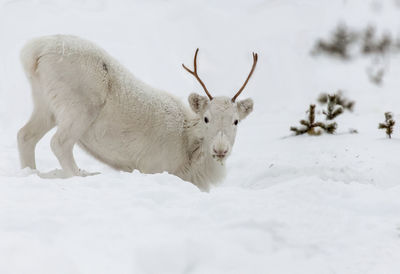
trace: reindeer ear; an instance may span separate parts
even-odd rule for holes
[[[188,97],[188,99],[189,103],[192,110],[196,113],[200,113],[204,112],[205,109],[208,104],[209,99],[207,97],[198,95],[199,94],[193,93]]]
[[[248,116],[253,110],[253,100],[250,98],[242,100],[241,100],[237,102],[237,108],[239,115],[239,119],[242,120]]]

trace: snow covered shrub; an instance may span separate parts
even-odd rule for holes
[[[390,33],[383,33],[379,38],[374,26],[369,25],[363,30],[350,30],[345,24],[340,23],[333,32],[329,40],[318,39],[311,53],[313,55],[320,54],[324,54],[331,57],[335,57],[344,60],[352,59],[363,56],[372,57],[371,65],[367,67],[366,73],[369,79],[373,84],[380,85],[382,84],[386,68],[389,62],[387,56],[391,54],[395,54],[400,52],[400,38],[394,39]]]
[[[339,90],[332,96],[335,96],[336,101],[335,101],[337,105],[341,106],[343,109],[344,110],[346,109],[352,112],[354,109],[355,101],[352,101],[347,98],[343,96],[343,92],[340,90]],[[325,93],[321,93],[318,97],[318,99],[317,99],[320,104],[327,104],[329,99],[329,94]]]
[[[295,135],[299,135],[307,133],[307,134],[312,135],[321,135],[322,132],[321,129],[330,134],[334,133],[337,127],[337,123],[336,122],[332,123],[327,123],[327,124],[320,122],[315,122],[315,106],[316,105],[312,104],[309,106],[309,110],[305,113],[308,113],[307,120],[304,119],[300,120],[301,127],[291,127],[290,130],[296,133],[295,134]]]
[[[347,26],[344,24],[339,24],[333,32],[331,37],[328,41],[320,39],[317,42],[311,54],[318,54],[322,53],[343,59],[348,59],[351,57],[349,53],[349,46],[355,42],[358,36],[353,32],[348,30]]]
[[[376,29],[372,26],[368,26],[364,32],[362,36],[361,47],[361,52],[366,55],[373,54],[383,54],[388,53],[388,51],[392,48],[393,42],[391,36],[387,33],[383,34],[381,38],[376,38]]]
[[[386,62],[384,56],[392,53],[396,53],[397,48],[396,44],[388,33],[382,34],[381,38],[377,38],[376,31],[373,26],[368,26],[362,35],[361,46],[360,50],[362,54],[369,56],[373,56],[370,67],[367,67],[366,72],[368,77],[371,82],[377,85],[381,85],[383,83],[383,79],[385,72]]]
[[[383,78],[385,74],[385,68],[376,64],[368,67],[367,66],[366,72],[369,80],[373,83],[377,85],[381,85],[383,82]]]
[[[383,123],[379,123],[378,129],[385,129],[388,137],[391,138],[391,136],[393,132],[393,126],[395,125],[395,121],[393,119],[393,115],[391,112],[387,112],[383,115],[385,115],[385,122]]]
[[[394,42],[390,34],[391,33],[384,33],[379,39],[376,34],[376,30],[374,26],[369,25],[362,31],[350,30],[344,23],[340,23],[333,32],[329,40],[318,39],[311,53],[314,54],[322,53],[327,55],[344,59],[348,59],[354,57],[353,55],[359,52],[364,55],[371,55],[378,54],[383,55],[391,52],[395,52],[400,49],[398,43]],[[352,54],[349,52],[351,44],[357,44],[358,50]]]
[[[332,120],[336,118],[339,115],[343,113],[343,107],[337,104],[337,98],[335,94],[333,95],[328,95],[327,108],[327,110],[323,110],[323,114],[326,116],[326,120]]]

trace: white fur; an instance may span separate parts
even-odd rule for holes
[[[216,97],[211,101],[206,97],[195,94],[189,95],[189,101],[192,111],[171,94],[150,87],[136,78],[103,50],[92,43],[74,36],[57,35],[37,38],[27,43],[21,52],[21,61],[32,88],[34,110],[29,121],[18,133],[18,143],[22,168],[27,167],[35,169],[35,146],[45,133],[57,125],[57,130],[51,141],[51,149],[57,157],[66,176],[84,176],[92,174],[78,169],[73,156],[73,147],[76,143],[99,160],[117,169],[131,172],[136,169],[144,173],[157,173],[166,171],[194,184],[203,190],[208,190],[211,184],[217,183],[224,177],[225,169],[224,162],[232,148],[236,133],[235,119],[243,120],[253,109],[253,101],[249,99],[234,103],[227,97]],[[209,123],[204,122],[206,115]]]

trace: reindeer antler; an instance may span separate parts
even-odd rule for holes
[[[239,90],[231,100],[233,102],[235,102],[236,98],[238,97],[245,87],[246,86],[254,71],[258,60],[258,54],[253,52],[252,54],[253,56],[253,64],[250,72],[246,80],[242,86]]]
[[[205,85],[198,75],[197,72],[197,56],[199,49],[200,48],[197,48],[195,53],[194,60],[194,71],[192,71],[189,69],[183,64],[182,63],[183,68],[195,77],[199,82],[202,86],[205,92],[211,101],[213,98],[209,92],[208,91]]]

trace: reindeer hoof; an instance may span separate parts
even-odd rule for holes
[[[98,172],[90,172],[80,169],[79,168],[78,174],[76,176],[86,177],[88,176],[92,176],[97,175],[102,173]]]
[[[63,170],[59,169],[56,169],[48,172],[44,172],[44,173],[40,172],[39,171],[38,176],[45,179],[63,179],[67,178],[72,177],[72,175],[68,173]]]
[[[90,172],[83,170],[79,169],[77,173],[75,174],[71,174],[70,172],[66,172],[65,170],[56,169],[49,172],[43,173],[38,173],[38,176],[42,178],[49,179],[59,178],[60,179],[70,178],[74,176],[78,176],[83,177],[91,176],[100,174],[100,172]]]

